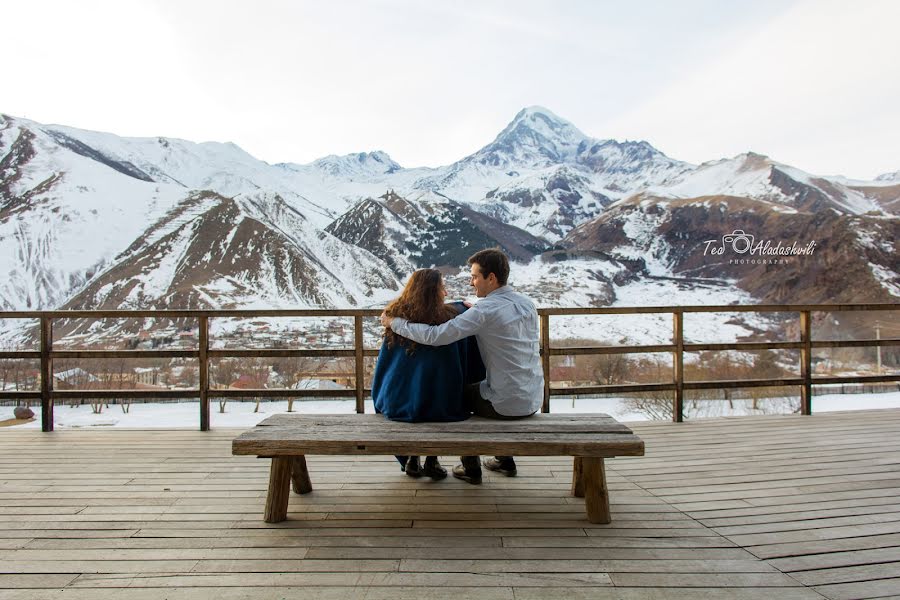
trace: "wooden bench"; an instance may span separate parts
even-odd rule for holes
[[[526,419],[510,421],[493,420],[476,417],[456,423],[406,423],[390,421],[378,414],[318,415],[279,414],[268,418],[233,440],[232,452],[236,455],[255,455],[272,459],[264,519],[268,523],[282,522],[286,517],[291,484],[297,494],[306,494],[313,490],[305,459],[305,455],[421,455],[456,456],[463,455],[574,456],[572,495],[585,498],[587,519],[592,523],[609,523],[611,519],[603,458],[644,455],[644,442],[627,427],[605,414],[538,414]]]

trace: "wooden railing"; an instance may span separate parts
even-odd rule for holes
[[[36,351],[1,351],[0,359],[40,359],[40,391],[18,391],[0,390],[0,399],[41,400],[43,431],[53,431],[53,409],[55,401],[89,398],[107,399],[176,398],[198,398],[200,406],[200,430],[207,431],[210,426],[210,399],[253,397],[354,397],[358,414],[365,410],[364,363],[365,356],[377,356],[379,350],[363,348],[363,317],[378,317],[380,310],[122,310],[34,311],[0,312],[0,319],[37,319],[40,323],[40,349]],[[812,376],[812,351],[825,348],[880,347],[900,345],[900,338],[853,340],[812,340],[812,316],[813,312],[900,311],[900,304],[844,304],[840,305],[791,305],[574,308],[538,308],[541,326],[540,348],[545,379],[543,412],[550,412],[550,396],[614,394],[673,391],[673,421],[683,422],[685,391],[695,390],[799,386],[801,402],[800,412],[808,416],[812,411],[812,384],[900,382],[900,373],[862,376]],[[355,388],[344,390],[250,389],[217,389],[209,386],[209,361],[213,358],[236,358],[241,357],[266,358],[307,357],[353,357],[355,364]],[[261,317],[352,317],[354,321],[354,347],[343,349],[211,349],[209,337],[209,320],[216,318],[257,318]],[[188,350],[57,350],[53,348],[53,321],[67,319],[132,319],[136,318],[177,319],[197,319],[199,348]],[[196,358],[199,363],[199,384],[197,388],[155,390],[105,389],[53,390],[53,360],[58,359],[95,359],[99,358],[141,359],[156,358]],[[672,314],[672,344],[584,347],[552,347],[550,340],[550,318],[558,316],[601,315],[630,315],[635,314]],[[550,357],[568,355],[633,354],[638,353],[672,353],[672,378],[671,382],[568,387],[552,387]],[[768,312],[798,313],[800,337],[798,341],[780,342],[685,343],[683,316],[687,313],[718,313]],[[684,375],[684,352],[751,350],[800,350],[800,376],[768,379],[686,381]]]

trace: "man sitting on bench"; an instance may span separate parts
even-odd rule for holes
[[[543,401],[544,378],[539,355],[539,319],[533,302],[508,286],[509,260],[500,249],[484,249],[470,257],[471,284],[480,300],[471,309],[440,325],[433,326],[420,323],[410,323],[404,319],[381,316],[382,323],[399,335],[425,345],[440,346],[450,344],[471,335],[475,335],[486,370],[486,379],[465,389],[466,400],[475,415],[495,419],[521,419],[535,414]],[[479,456],[464,456],[452,472],[455,477],[473,484],[480,484],[483,478]],[[516,476],[516,464],[512,456],[498,456],[484,461],[484,467],[508,476]]]

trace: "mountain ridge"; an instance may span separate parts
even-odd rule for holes
[[[746,233],[774,237],[777,223],[798,220],[826,227],[809,215],[832,215],[856,224],[858,231],[828,224],[828,230],[870,241],[856,263],[842,263],[877,298],[900,296],[895,257],[900,184],[885,176],[869,182],[817,176],[751,152],[694,165],[670,158],[646,142],[590,138],[574,125],[542,107],[526,107],[485,147],[443,168],[404,168],[380,150],[330,156],[306,164],[280,163],[275,166],[256,159],[232,143],[195,143],[174,138],[126,138],[0,115],[0,252],[6,280],[0,284],[0,306],[5,308],[112,307],[142,285],[114,278],[108,273],[123,261],[141,255],[150,270],[165,271],[154,256],[178,253],[171,243],[164,250],[158,243],[173,231],[180,231],[194,263],[192,273],[170,266],[181,282],[194,282],[195,291],[184,289],[170,276],[162,294],[145,293],[141,301],[160,306],[165,298],[181,298],[193,303],[238,306],[244,300],[255,305],[357,306],[377,302],[397,289],[398,281],[412,268],[435,265],[447,270],[459,266],[479,246],[498,245],[522,263],[534,264],[544,256],[566,277],[583,277],[605,288],[585,302],[616,302],[616,289],[635,278],[688,276],[705,265],[691,263],[683,254],[703,241],[695,236],[728,234],[739,228],[760,225],[760,231]],[[240,249],[220,248],[213,262],[196,249],[215,245],[218,235],[235,237],[280,256],[297,270],[284,271],[266,261],[253,263],[255,267],[231,272]],[[230,292],[209,293],[212,263]],[[318,278],[335,283],[327,293],[316,295],[311,288]],[[534,276],[534,289],[558,287],[540,274]],[[778,296],[757,286],[745,285],[762,299]],[[711,276],[728,281],[728,271],[706,268]],[[111,284],[107,307],[96,290]],[[183,228],[204,222],[208,236]],[[328,266],[330,261],[354,277],[342,277]],[[253,276],[253,268],[273,278],[269,283]],[[798,285],[815,287],[816,283],[797,275]],[[737,283],[746,277],[740,269],[732,273]],[[703,228],[706,221],[716,221],[718,229]],[[574,258],[565,270],[560,257]],[[218,216],[231,224],[216,226]],[[353,262],[367,266],[354,271]]]

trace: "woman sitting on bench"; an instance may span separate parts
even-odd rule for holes
[[[372,382],[372,395],[376,412],[384,414],[388,419],[407,422],[436,422],[459,421],[468,419],[470,415],[463,398],[464,385],[484,380],[485,372],[474,336],[448,345],[436,347],[418,344],[393,332],[386,327]],[[402,317],[413,322],[440,325],[468,309],[463,303],[444,303],[447,294],[440,272],[434,269],[422,269],[414,272],[400,296],[386,307],[385,313],[392,317]],[[440,465],[436,456],[428,456],[422,466],[419,456],[396,456],[402,468],[410,477],[426,476],[440,480],[447,476],[447,471]]]

